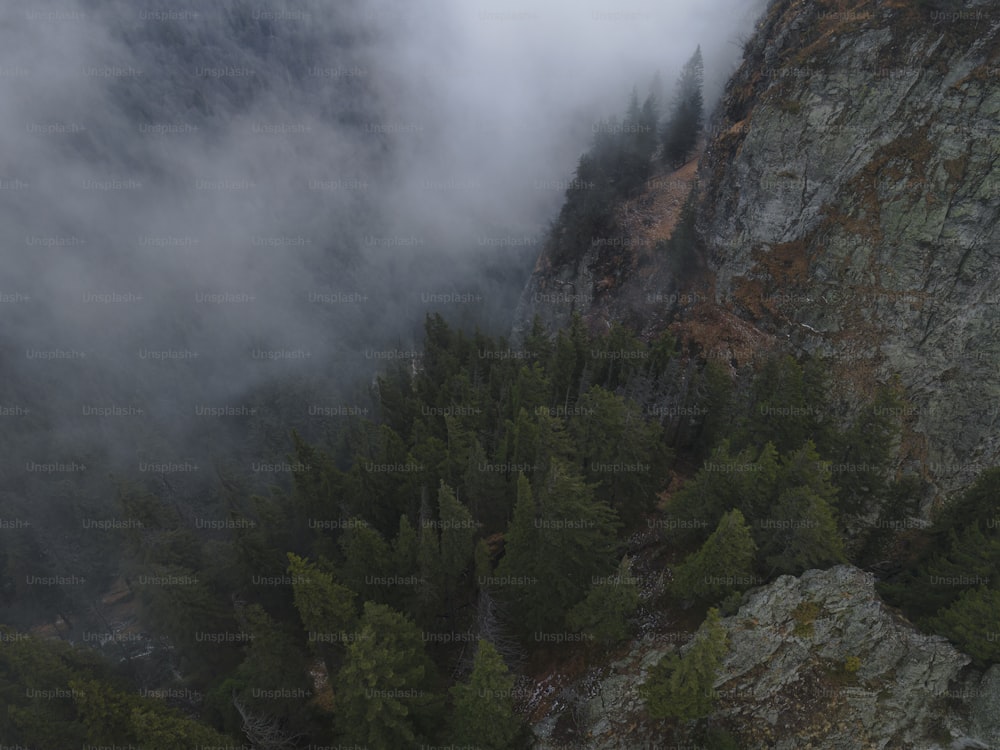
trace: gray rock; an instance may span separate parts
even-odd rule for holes
[[[995,667],[982,677],[968,667],[971,660],[940,637],[923,634],[879,600],[872,575],[844,564],[824,571],[808,571],[799,577],[786,576],[747,594],[737,614],[723,619],[729,648],[714,686],[717,698],[713,720],[733,729],[747,750],[768,748],[838,750],[911,748],[992,747],[1000,724],[1000,668]],[[580,739],[573,746],[595,750],[656,746],[660,724],[647,718],[637,691],[651,667],[672,650],[652,633],[631,643],[626,656],[610,665],[606,673],[585,691],[582,680],[566,686],[557,697],[560,708],[534,727],[539,749],[565,746],[552,737],[563,712],[573,714]],[[850,657],[860,660],[855,672],[846,669]]]
[[[990,61],[1000,29],[996,14],[983,12],[977,27],[964,26],[964,37],[952,25],[915,22],[906,11],[879,6],[867,19],[845,22],[820,43],[800,28],[824,28],[815,6],[783,1],[773,3],[722,103],[700,171],[707,176],[701,191],[699,229],[711,254],[718,302],[805,351],[829,354],[840,364],[839,373],[862,390],[899,373],[911,404],[912,430],[920,436],[910,451],[941,493],[963,487],[983,468],[1000,461],[1000,267],[997,263],[1000,234],[1000,69]],[[965,2],[958,9],[973,11],[983,3]]]

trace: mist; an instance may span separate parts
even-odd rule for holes
[[[399,1],[179,2],[157,5],[111,0],[81,0],[7,8],[0,23],[0,180],[4,377],[0,392],[10,453],[1,467],[8,507],[27,508],[44,495],[47,513],[72,496],[98,492],[108,472],[150,472],[171,488],[188,475],[168,467],[236,453],[229,443],[267,406],[260,393],[279,400],[282,384],[297,382],[302,424],[315,424],[306,407],[355,404],[376,370],[419,349],[424,312],[436,311],[460,325],[506,335],[515,303],[598,117],[622,113],[633,84],[643,97],[658,70],[669,94],[682,64],[700,43],[705,57],[707,103],[710,108],[740,56],[737,37],[751,28],[754,16],[740,0],[610,4],[555,0],[524,5],[442,0],[424,5]],[[263,441],[274,457],[283,447]]]

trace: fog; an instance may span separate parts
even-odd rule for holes
[[[112,0],[81,0],[6,7],[0,20],[0,205],[4,443],[11,447],[1,467],[8,503],[30,503],[40,481],[71,495],[93,478],[151,463],[197,461],[201,450],[227,455],[216,427],[239,434],[253,394],[295,377],[311,379],[314,396],[291,407],[305,414],[307,404],[351,403],[379,366],[418,347],[424,311],[437,310],[459,324],[505,334],[515,302],[597,117],[622,113],[633,84],[643,97],[657,69],[669,94],[682,64],[699,43],[706,58],[706,102],[711,105],[741,53],[735,39],[752,27],[753,14],[744,0],[709,0],[619,4],[550,0],[521,6],[471,0],[400,1],[174,2],[155,5]],[[84,469],[52,465],[77,461]]]

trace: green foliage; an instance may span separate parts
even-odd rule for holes
[[[792,616],[795,622],[793,627],[793,631],[796,635],[806,637],[811,637],[815,620],[821,614],[822,610],[819,604],[813,601],[802,601],[792,610]]]
[[[677,84],[677,94],[668,120],[664,128],[662,159],[672,166],[677,167],[685,162],[694,148],[701,130],[703,118],[703,61],[699,46],[683,68]]]
[[[289,628],[271,618],[260,605],[251,604],[242,611],[243,626],[248,644],[244,660],[235,673],[233,687],[239,686],[240,698],[255,714],[264,714],[283,721],[301,719],[302,700],[274,700],[264,697],[271,691],[300,691],[302,695],[310,694],[312,686],[307,673],[307,660],[297,644],[296,634]],[[310,630],[310,645],[330,642],[317,634],[339,634],[344,631],[334,629],[328,620],[319,625],[328,630]],[[320,602],[318,609],[332,610],[336,603]],[[312,570],[312,580],[318,582],[318,574]],[[310,587],[300,582],[297,586],[300,590]],[[222,698],[228,703],[230,696],[223,694]]]
[[[918,559],[894,577],[879,585],[879,591],[891,604],[901,607],[907,615],[923,625],[946,635],[976,658],[982,660],[995,658],[994,643],[985,639],[983,617],[989,613],[989,603],[995,600],[994,594],[1000,586],[1000,505],[997,500],[1000,483],[1000,469],[995,468],[983,472],[972,486],[938,513],[933,526],[922,534],[924,550]],[[994,624],[997,618],[995,609],[992,615]]]
[[[143,620],[169,639],[179,650],[183,658],[184,669],[187,674],[206,678],[214,673],[228,671],[238,664],[238,655],[234,650],[201,638],[200,634],[233,632],[237,626],[221,595],[210,586],[205,573],[177,566],[151,565],[144,574],[139,576],[135,587]]]
[[[760,445],[771,441],[781,454],[797,449],[810,439],[828,454],[830,446],[830,434],[827,422],[829,384],[825,364],[817,358],[810,359],[801,364],[788,354],[767,357],[753,381],[750,399],[750,409],[739,431],[738,445]]]
[[[928,621],[935,632],[943,634],[956,644],[959,649],[972,656],[978,666],[985,667],[992,663],[1000,663],[1000,590],[981,586],[965,590],[952,605]]]
[[[567,611],[584,598],[594,577],[605,575],[614,568],[616,540],[615,533],[619,525],[613,510],[593,497],[593,491],[569,465],[556,460],[535,493],[525,478],[519,478],[517,502],[512,523],[506,539],[505,554],[496,571],[497,577],[513,579],[519,584],[508,588],[504,593],[514,614],[515,625],[524,632],[551,632],[562,627]]]
[[[645,515],[655,508],[658,493],[666,486],[670,453],[663,442],[661,424],[644,420],[637,405],[595,385],[580,398],[577,405],[579,414],[569,421],[568,429],[586,481],[595,484],[595,495],[614,509],[627,527],[637,526]]]
[[[861,410],[851,425],[838,439],[834,455],[837,462],[850,466],[855,470],[838,472],[836,478],[841,512],[849,514],[861,514],[872,505],[873,498],[882,499],[891,491],[886,469],[896,450],[900,432],[900,416],[904,408],[903,401],[893,387],[882,386],[878,389],[874,402]]]
[[[626,555],[622,560],[614,576],[595,580],[586,598],[569,611],[566,622],[571,630],[585,633],[607,645],[611,645],[625,640],[628,636],[628,619],[635,611],[640,601],[639,581],[631,575],[631,562]]]
[[[711,727],[706,730],[703,741],[701,743],[704,748],[712,750],[740,750],[744,747],[736,736],[726,730],[716,727]]]
[[[773,494],[776,481],[776,460],[772,446],[767,445],[758,453],[748,448],[735,455],[731,453],[728,441],[723,440],[705,462],[697,473],[674,497],[668,509],[670,519],[678,527],[674,535],[680,543],[703,542],[725,513],[734,508],[740,508],[745,518],[751,520],[756,517],[758,507],[762,507]]]
[[[130,693],[114,679],[109,668],[97,654],[86,649],[72,647],[62,642],[37,639],[0,626],[0,693],[5,709],[0,715],[0,741],[6,744],[67,750],[89,745],[140,745],[167,749],[232,744],[233,739],[178,713],[156,700]]]
[[[594,124],[595,136],[590,149],[580,159],[559,216],[550,233],[550,253],[560,262],[576,248],[589,244],[593,238],[612,236],[617,230],[613,207],[623,198],[629,197],[646,181],[652,170],[652,158],[657,146],[660,103],[655,91],[651,91],[640,106],[638,91],[633,89],[623,118],[611,117]],[[701,94],[699,82],[697,94],[699,119]],[[685,111],[690,111],[692,100]]]
[[[685,655],[670,654],[652,669],[648,678],[639,690],[646,703],[650,716],[657,719],[672,718],[687,720],[702,718],[711,712],[714,700],[713,687],[717,672],[727,651],[727,636],[717,609],[711,608]]]
[[[459,583],[472,561],[475,545],[475,526],[470,511],[457,500],[453,490],[442,482],[438,494],[438,503],[440,522],[440,555],[443,585],[450,610],[454,610]],[[425,533],[434,533],[432,529],[425,529]]]
[[[450,742],[457,746],[474,746],[488,750],[505,750],[512,747],[521,730],[521,721],[514,709],[514,677],[510,674],[499,653],[489,641],[479,640],[472,672],[467,683],[460,683],[451,688],[453,703],[452,717],[450,725]]]
[[[679,596],[688,599],[700,599],[708,601],[719,601],[728,594],[745,588],[752,582],[756,547],[743,515],[737,508],[723,515],[715,530],[697,552],[687,557],[674,573],[673,591]]]
[[[836,522],[828,504],[818,495],[804,485],[784,491],[779,497],[774,510],[774,525],[761,552],[765,566],[771,575],[790,574],[797,575],[809,569],[827,567],[845,561],[842,539],[838,532]]]
[[[355,592],[335,581],[331,573],[322,571],[314,564],[288,552],[288,573],[292,580],[294,603],[304,627],[309,633],[327,636],[334,634],[338,635],[349,632],[356,622]]]
[[[723,441],[698,472],[675,497],[669,511],[680,523],[676,536],[681,542],[704,539],[704,529],[717,525],[728,508],[738,508],[751,528],[757,551],[757,568],[769,578],[782,573],[798,574],[810,568],[825,567],[845,560],[844,543],[838,529],[834,508],[836,493],[827,464],[821,460],[811,441],[779,458],[773,444],[767,443],[755,457],[750,448],[733,457],[728,442]],[[691,588],[682,582],[682,590],[693,596]],[[708,561],[699,558],[699,565],[706,566]],[[683,581],[688,581],[689,572],[685,571]]]
[[[345,663],[336,679],[337,726],[344,742],[366,745],[374,750],[392,750],[426,743],[434,737],[440,706],[435,692],[437,678],[435,667],[425,653],[420,630],[407,618],[383,605],[366,602],[360,624],[359,638],[348,647]]]
[[[388,587],[382,585],[380,580],[390,575],[393,555],[389,545],[378,531],[357,519],[352,519],[343,533],[340,542],[343,560],[338,569],[339,576],[346,587],[358,594],[363,601],[370,600],[382,603],[389,603]]]
[[[222,746],[231,744],[231,740],[207,727],[177,714],[148,707],[132,709],[131,720],[136,744],[142,747],[154,747],[160,750],[189,750],[194,747]]]

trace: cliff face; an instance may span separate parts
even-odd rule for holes
[[[983,675],[966,667],[970,659],[940,637],[923,635],[881,604],[870,575],[847,565],[824,571],[809,571],[797,578],[788,575],[746,595],[737,614],[723,619],[729,649],[714,686],[717,701],[712,721],[739,738],[740,746],[749,750],[813,748],[817,750],[994,748],[1000,740],[1000,698],[995,688],[1000,678],[1000,666]],[[645,718],[637,687],[663,655],[677,648],[671,632],[650,632],[631,642],[623,656],[563,688],[554,704],[560,706],[535,727],[539,748],[573,747],[600,750],[664,747],[665,725]],[[573,736],[558,736],[560,727],[574,726]],[[856,672],[844,668],[851,657],[858,659]]]
[[[746,49],[745,62],[729,84],[702,161],[698,229],[708,250],[718,303],[796,348],[831,356],[843,379],[862,391],[898,372],[907,390],[909,427],[922,437],[909,456],[941,490],[962,486],[1000,455],[1000,266],[997,262],[1000,209],[1000,16],[989,2],[951,2],[952,11],[918,11],[899,2],[861,3],[854,12],[844,3],[780,1],[772,4]]]
[[[615,217],[619,230],[615,235],[594,237],[572,257],[556,259],[549,245],[542,253],[522,295],[515,316],[513,341],[520,340],[536,314],[549,331],[566,326],[574,312],[580,313],[594,330],[600,330],[616,320],[643,334],[650,335],[665,329],[675,310],[697,298],[691,293],[679,294],[677,279],[658,244],[670,239],[680,222],[685,203],[697,179],[698,159],[693,160],[675,172],[660,167],[644,185],[640,195],[615,207]]]
[[[837,0],[773,0],[746,45],[744,62],[731,80],[710,124],[703,153],[678,173],[655,174],[642,194],[617,209],[623,238],[613,252],[594,244],[559,262],[543,253],[522,298],[514,340],[538,313],[549,328],[563,325],[575,309],[596,329],[618,320],[646,337],[668,328],[702,355],[741,365],[769,347],[827,356],[846,403],[871,394],[875,385],[898,375],[906,396],[901,466],[928,479],[938,496],[967,486],[982,469],[1000,463],[1000,13],[990,0],[849,2]],[[725,620],[730,648],[716,686],[720,697],[713,718],[750,748],[1000,748],[1000,665],[983,675],[968,666],[969,659],[940,637],[924,636],[880,602],[866,573],[845,566],[780,579],[747,595],[738,614]],[[665,731],[649,720],[635,689],[660,657],[677,646],[656,629],[560,692],[553,710],[535,725],[540,747],[655,747]],[[689,195],[694,218],[690,231],[702,263],[680,275],[657,241],[686,229],[680,211]],[[861,660],[857,673],[843,669],[850,656]],[[671,201],[663,202],[664,186],[673,187]]]
[[[557,262],[544,251],[521,299],[513,339],[517,340],[535,313],[550,327],[564,325],[572,311],[581,312],[595,330],[616,319],[647,336],[667,328],[700,346],[705,355],[742,363],[758,350],[775,346],[829,356],[848,397],[866,393],[898,372],[910,402],[903,417],[908,437],[901,457],[941,493],[966,485],[981,469],[1000,460],[1000,223],[1000,15],[989,0],[933,3],[774,0],[761,18],[711,123],[704,153],[680,171],[655,174],[641,195],[617,207],[621,237],[596,239],[572,258]],[[699,267],[678,276],[659,241],[682,230],[681,209],[692,188]]]

